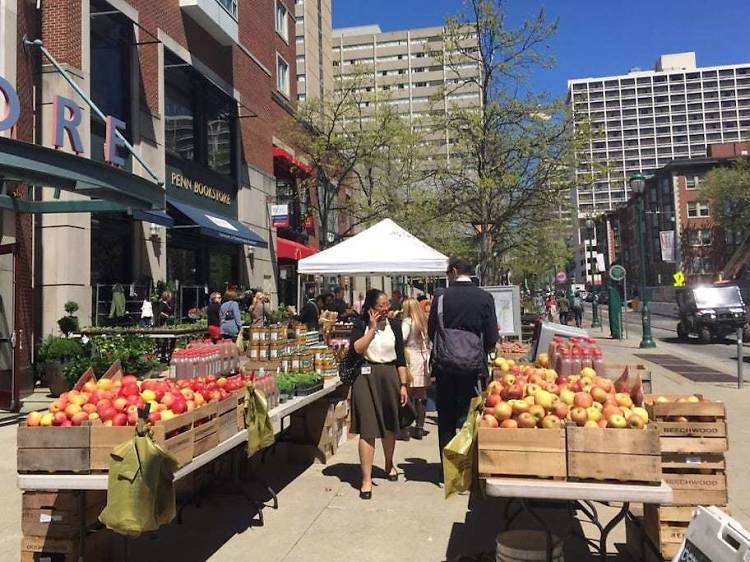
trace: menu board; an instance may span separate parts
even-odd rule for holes
[[[511,285],[507,286],[483,287],[481,288],[489,293],[493,298],[498,325],[498,332],[501,337],[514,336],[521,337],[521,319],[520,296],[520,289],[518,286]]]

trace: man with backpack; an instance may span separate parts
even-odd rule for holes
[[[428,334],[433,344],[431,357],[432,373],[436,380],[439,442],[441,454],[443,449],[463,425],[471,399],[479,393],[480,381],[488,377],[487,354],[494,349],[498,339],[497,321],[493,299],[490,294],[475,286],[471,280],[472,266],[463,258],[451,258],[447,274],[451,285],[436,298],[432,305],[428,322]]]
[[[583,313],[583,300],[580,295],[580,291],[576,291],[573,297],[571,305],[571,309],[574,317],[575,323],[577,328],[581,328]]]

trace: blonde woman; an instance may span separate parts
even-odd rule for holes
[[[271,310],[269,300],[262,291],[257,291],[254,296],[253,301],[250,307],[251,321],[251,327],[262,327],[270,320],[271,314]]]
[[[402,305],[402,330],[407,362],[412,379],[409,389],[409,396],[414,402],[417,414],[416,423],[413,433],[414,439],[422,439],[424,432],[426,397],[426,388],[430,382],[429,361],[431,345],[427,333],[427,318],[419,302],[415,299],[405,299]],[[403,438],[408,439],[408,432],[403,435]]]

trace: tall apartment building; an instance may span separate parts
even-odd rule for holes
[[[303,101],[310,97],[321,97],[333,89],[332,38],[332,11],[331,0],[295,0],[297,64],[297,101]]]
[[[708,144],[734,142],[750,138],[750,63],[698,68],[694,52],[660,55],[653,71],[632,70],[625,75],[569,80],[567,97],[577,124],[590,123],[594,134],[588,150],[578,156],[576,176],[579,180],[571,192],[579,223],[574,234],[577,250],[575,275],[578,281],[590,281],[592,277],[591,260],[586,257],[595,241],[586,239],[586,230],[580,222],[591,216],[603,213],[625,203],[629,196],[628,178],[637,172],[647,176],[671,161],[706,156]],[[591,184],[589,175],[597,170],[597,164],[606,164],[605,171]]]
[[[373,92],[375,100],[381,95],[412,123],[428,128],[435,120],[435,112],[448,113],[452,107],[479,107],[481,103],[481,91],[477,83],[466,81],[472,79],[479,81],[481,67],[468,59],[463,65],[448,65],[437,53],[444,53],[443,27],[435,27],[389,32],[383,32],[377,24],[357,27],[334,29],[333,34],[333,63],[335,75],[352,75],[364,69],[368,74],[372,71],[372,80],[366,89]],[[427,136],[427,141],[436,148],[430,151],[432,156],[443,155],[450,158],[450,144],[446,134],[433,134]],[[436,94],[443,96],[436,102]]]

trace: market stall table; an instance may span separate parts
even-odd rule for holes
[[[507,529],[522,511],[526,511],[544,530],[546,538],[548,562],[552,561],[553,545],[552,534],[549,528],[535,510],[532,503],[567,503],[573,511],[581,510],[600,531],[600,541],[588,540],[598,551],[602,562],[606,561],[607,555],[606,543],[608,536],[615,526],[625,518],[631,502],[658,504],[670,503],[673,498],[672,488],[663,481],[658,486],[637,484],[605,482],[584,482],[519,478],[490,477],[484,480],[486,496],[511,499],[506,507],[504,522]],[[606,525],[602,526],[593,502],[605,504],[622,503],[620,510]],[[513,508],[517,501],[521,506]]]

